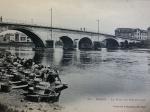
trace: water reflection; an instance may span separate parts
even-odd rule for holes
[[[113,102],[109,102],[109,108],[107,103],[101,102],[104,106],[100,108],[99,102],[92,100],[92,103],[87,98],[108,98],[113,97],[130,98],[128,97],[135,98],[144,98],[150,95],[150,74],[149,76],[150,69],[150,54],[149,50],[109,50],[103,49],[100,51],[64,51],[61,49],[50,50],[46,50],[41,52],[34,52],[31,50],[25,51],[27,50],[21,50],[15,49],[10,51],[17,54],[21,57],[32,57],[36,61],[45,65],[55,64],[62,68],[61,77],[64,82],[68,83],[70,87],[66,90],[62,92],[64,92],[61,96],[60,102],[66,105],[66,109],[70,104],[70,106],[78,109],[78,112],[83,112],[82,107],[83,108],[85,104],[89,103],[89,104],[93,104],[93,107],[86,107],[85,109],[92,109],[91,111],[95,110],[95,112],[102,111],[100,110],[104,107],[108,109],[112,109]],[[116,112],[114,109],[114,111],[108,110],[108,112]],[[126,110],[126,112],[132,112],[127,110]],[[73,112],[72,108],[70,111]],[[136,105],[136,102],[133,103]],[[144,103],[146,102],[141,102]]]
[[[33,58],[33,61],[36,63],[42,63],[42,62],[44,55],[44,51],[35,51]]]
[[[100,63],[102,60],[101,61],[101,56],[99,52],[97,53],[96,54],[96,55],[92,53],[92,50],[91,52],[87,51],[63,51],[59,49],[58,51],[58,49],[54,50],[50,49],[52,50],[39,51],[35,51],[34,54],[33,58],[36,63],[42,63],[46,65],[49,65],[54,64],[59,66],[63,66],[78,65],[83,65],[96,64]],[[16,53],[18,53],[17,50]],[[19,54],[22,55],[24,54]]]
[[[92,58],[90,54],[86,52],[80,52],[80,63],[83,64],[91,64],[92,62]]]
[[[60,64],[61,62],[61,66],[68,66],[72,64],[73,64],[73,55],[74,55],[72,51],[63,51],[63,53],[62,58]]]

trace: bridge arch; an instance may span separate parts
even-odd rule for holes
[[[31,31],[29,30],[31,29],[23,28],[14,28],[10,30],[14,30],[19,31],[25,34],[31,39],[35,46],[35,48],[36,48],[43,47],[41,48],[45,47],[45,46],[41,38]]]
[[[79,49],[92,49],[93,47],[93,43],[91,39],[87,37],[83,37],[85,38],[81,38],[79,41]]]
[[[73,49],[74,44],[72,39],[70,37],[66,36],[62,36],[61,38],[60,36],[60,39],[63,43],[63,49],[66,50]]]
[[[112,38],[108,38],[104,40],[105,44],[106,49],[107,48],[111,48],[109,49],[114,48],[118,48],[119,46],[119,44],[117,40]]]

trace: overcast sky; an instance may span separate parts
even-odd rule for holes
[[[19,21],[20,20],[28,22],[32,22],[36,24],[45,24],[50,25],[50,10],[52,7],[53,11],[53,25],[57,27],[63,27],[67,28],[80,29],[81,27],[85,27],[87,31],[97,31],[97,21],[99,18],[100,22],[100,32],[105,33],[114,34],[114,29],[118,27],[127,27],[147,29],[150,25],[150,0],[0,0],[0,15],[3,16],[4,20],[6,19],[4,18],[15,20],[15,19]]]

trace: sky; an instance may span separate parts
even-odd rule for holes
[[[147,29],[150,25],[150,13],[149,15],[150,7],[150,0],[0,0],[0,16],[3,16],[3,21],[7,21],[20,22],[37,24],[46,25],[50,26],[51,22],[51,13],[50,9],[52,8],[53,26],[58,27],[75,29],[86,28],[86,31],[93,31],[97,32],[98,30],[98,24],[97,20],[99,20],[99,32],[103,33],[114,34],[114,30],[119,27],[125,27],[136,28]]]

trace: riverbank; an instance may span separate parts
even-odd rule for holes
[[[8,47],[6,46],[19,47],[34,47],[34,43],[32,42],[12,42],[8,43],[0,43],[0,46],[5,46]]]
[[[46,74],[44,71],[46,71],[47,76],[48,74],[52,76],[55,75],[52,73],[56,73],[53,71],[57,69],[52,68],[52,66],[44,67],[41,65],[35,64],[29,60],[24,61],[20,58],[13,55],[11,53],[4,50],[0,50],[0,96],[0,112],[59,112],[62,108],[57,104],[58,102],[53,101],[53,97],[55,97],[55,94],[56,94],[62,91],[56,86],[58,85],[54,85],[52,86],[50,82],[48,88],[43,85],[42,87],[38,86],[44,81],[37,82],[37,79],[42,79],[37,77],[41,77],[42,73]],[[45,101],[31,102],[29,101],[33,99],[27,100],[28,95],[30,96],[38,95],[39,97],[44,96],[46,96],[47,100],[49,100],[48,98],[52,95],[53,95],[52,99],[49,101],[55,102],[53,103],[52,103]],[[17,85],[12,85],[18,83],[18,81],[24,84],[24,82],[28,84],[27,85],[25,88],[23,88]],[[38,92],[36,93],[37,86],[44,92],[42,96],[42,94]],[[23,74],[21,74],[25,72],[26,74],[26,70],[30,71],[28,75]],[[53,91],[54,93],[50,92],[51,93],[45,93],[45,90]],[[34,72],[35,76],[33,78],[33,74]],[[53,90],[52,90],[51,86],[52,87],[55,89]],[[31,88],[33,88],[32,91],[31,93]],[[1,88],[5,86],[5,90],[4,88]],[[10,88],[8,90],[8,87],[12,87]],[[44,78],[49,78],[47,77],[46,77]],[[43,83],[45,84],[47,82]],[[7,91],[6,89],[7,86]],[[41,76],[40,74],[41,72]],[[16,88],[17,86],[17,90]]]
[[[17,90],[18,91],[14,90],[16,91],[12,91],[9,93],[0,93],[0,112],[61,112],[59,111],[63,108],[61,107],[56,103],[50,104],[52,103],[46,103],[42,102],[38,103],[26,101],[24,100],[24,96],[19,94],[24,92],[23,91]]]

